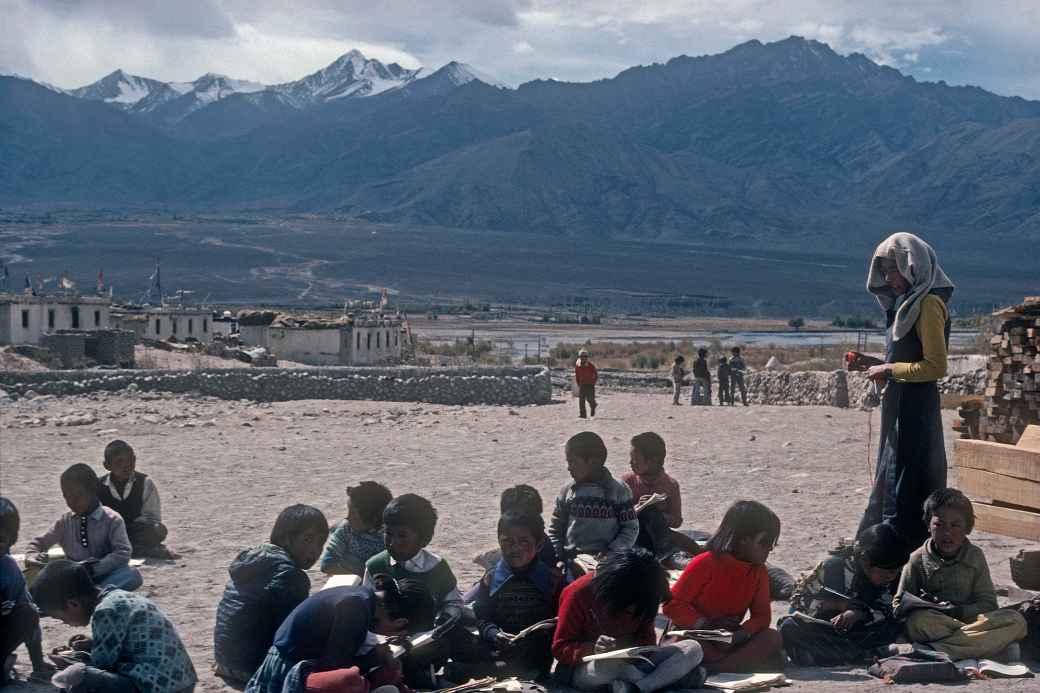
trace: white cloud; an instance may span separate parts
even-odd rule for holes
[[[353,47],[369,55],[413,67],[422,64],[433,67],[453,59],[468,62],[511,85],[541,76],[580,81],[610,76],[629,66],[663,61],[680,54],[698,55],[722,51],[753,37],[767,42],[795,34],[823,41],[842,53],[858,51],[875,60],[914,73],[957,83],[971,81],[1005,94],[1017,88],[1030,96],[1040,96],[1036,78],[1040,39],[1040,3],[1033,0],[871,0],[643,0],[439,0],[433,4],[407,0],[302,0],[293,3],[271,0],[1,0],[6,28],[0,35],[0,70],[17,71],[64,86],[87,83],[117,67],[164,79],[189,79],[209,70],[270,83],[296,78],[321,66]]]

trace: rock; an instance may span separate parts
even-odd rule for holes
[[[155,425],[160,423],[160,419],[158,417],[150,415],[145,415],[140,418],[142,422]]]
[[[215,427],[218,423],[213,419],[209,420],[203,421],[201,425],[204,427]]]
[[[792,441],[785,441],[782,445],[782,447],[787,448],[792,446],[793,445]]]
[[[97,436],[113,435],[118,433],[118,429],[112,428],[110,429],[101,429],[97,431]]]
[[[240,424],[243,427],[253,427],[252,423],[248,421],[245,421]]]
[[[758,438],[753,434],[749,436],[749,441],[754,441]]]
[[[764,367],[768,370],[773,371],[785,370],[786,367],[779,360],[776,356],[771,356]]]

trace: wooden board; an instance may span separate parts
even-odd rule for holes
[[[1025,539],[1036,542],[1040,542],[1040,513],[1034,513],[989,505],[974,501],[973,505],[976,518],[974,529],[980,531]]]
[[[1020,447],[987,441],[959,439],[954,441],[954,464],[958,467],[976,469],[1032,481],[1040,482],[1040,453]]]
[[[1016,447],[1022,448],[1028,450],[1040,452],[1040,425],[1028,425],[1016,445]]]
[[[1034,508],[1040,513],[1040,483],[1011,477],[971,468],[958,468],[957,473],[957,487],[971,498],[997,501],[1001,503]]]

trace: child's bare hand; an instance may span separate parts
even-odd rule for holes
[[[848,609],[831,619],[831,622],[837,632],[847,632],[864,618],[864,614],[858,610]]]
[[[615,638],[605,635],[601,635],[597,640],[594,647],[594,651],[597,653],[609,652],[617,649],[617,642]]]
[[[500,631],[495,634],[495,646],[500,650],[507,650],[513,646],[514,635],[504,631]]]

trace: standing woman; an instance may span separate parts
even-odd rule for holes
[[[950,320],[947,304],[955,287],[938,264],[934,250],[916,235],[896,232],[877,247],[870,263],[867,286],[886,312],[886,363],[869,368],[869,375],[876,380],[887,382],[882,401],[882,416],[877,468],[873,490],[857,534],[873,524],[884,522],[893,526],[912,545],[920,545],[929,534],[923,516],[923,503],[932,492],[946,485],[947,468],[937,381],[946,375]]]

